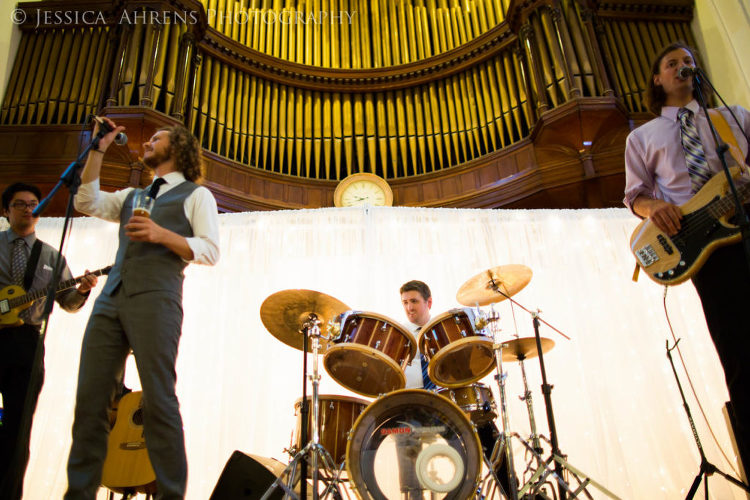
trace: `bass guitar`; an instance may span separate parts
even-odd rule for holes
[[[740,228],[728,221],[735,211],[735,205],[725,174],[721,172],[712,177],[689,201],[679,207],[683,215],[680,229],[675,235],[669,236],[663,232],[651,221],[647,219],[638,224],[631,237],[630,246],[638,264],[654,282],[666,285],[676,285],[689,279],[699,270],[710,255],[717,248],[737,242],[741,239]],[[740,199],[743,203],[750,198],[750,181],[740,176],[740,167],[733,167],[729,170],[735,182]]]
[[[9,285],[0,290],[0,328],[10,326],[19,326],[24,323],[17,315],[22,311],[30,307],[37,300],[46,296],[48,292],[47,288],[26,293],[22,286],[14,285]],[[62,292],[78,285],[84,276],[79,277],[64,281],[59,284],[56,293]],[[107,267],[88,273],[98,276],[108,275],[112,266]]]

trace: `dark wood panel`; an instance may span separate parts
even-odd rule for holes
[[[494,208],[508,206],[518,206],[539,208],[620,206],[624,179],[623,155],[625,138],[630,129],[630,122],[622,106],[613,98],[581,98],[543,114],[528,138],[510,147],[444,171],[391,181],[395,205],[414,206]],[[267,172],[234,162],[204,150],[205,185],[213,191],[222,211],[289,209],[332,206],[336,182],[313,180]],[[0,126],[0,144],[5,154],[0,159],[0,182],[7,183],[21,179],[51,187],[64,169],[77,155],[79,145],[88,140],[88,132],[80,136],[80,126]],[[147,185],[152,175],[141,163],[142,143],[158,128],[174,121],[160,112],[141,108],[109,108],[104,112],[118,123],[125,124],[129,140],[127,146],[111,147],[104,159],[102,186],[106,191],[133,185]],[[591,145],[582,145],[583,138],[591,139]],[[55,215],[63,213],[55,207]]]

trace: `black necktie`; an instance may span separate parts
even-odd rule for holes
[[[155,179],[149,190],[149,195],[150,197],[155,199],[158,193],[161,186],[167,182],[162,178],[158,178],[156,179]]]

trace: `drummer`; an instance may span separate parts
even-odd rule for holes
[[[429,286],[424,282],[417,280],[412,280],[403,284],[400,289],[401,302],[408,321],[407,326],[417,339],[420,329],[430,321],[431,315],[432,298]],[[412,363],[407,366],[405,373],[407,389],[412,388],[433,390],[437,387],[428,376],[428,363],[417,345],[417,353]],[[500,434],[494,422],[490,421],[477,427],[477,431],[485,458],[490,462],[492,451]],[[496,468],[495,472],[504,490],[508,492],[508,474],[505,460]]]

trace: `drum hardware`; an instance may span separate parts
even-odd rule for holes
[[[348,309],[348,306],[334,298],[323,293],[311,290],[284,290],[270,295],[263,303],[260,310],[262,322],[269,332],[284,343],[303,352],[303,368],[301,410],[302,422],[307,423],[309,414],[307,392],[307,352],[313,352],[313,370],[309,378],[312,384],[312,439],[308,441],[308,425],[301,425],[301,443],[307,443],[295,455],[282,474],[275,480],[264,494],[261,500],[267,500],[276,487],[280,487],[292,498],[298,498],[292,489],[298,478],[296,476],[297,465],[300,464],[300,498],[307,499],[307,464],[310,460],[312,468],[312,499],[318,500],[319,460],[321,460],[324,470],[330,471],[331,480],[326,486],[323,496],[334,490],[338,491],[339,474],[331,456],[320,443],[319,427],[320,423],[318,390],[320,378],[318,367],[318,356],[321,344],[326,345],[329,339],[321,334],[320,325],[327,322],[335,316]],[[288,477],[287,483],[282,482],[284,477]]]
[[[612,498],[618,498],[598,483],[572,466],[560,451],[551,400],[552,385],[548,384],[543,356],[544,350],[538,324],[543,323],[568,340],[571,338],[539,317],[541,311],[531,311],[511,298],[528,284],[532,275],[531,269],[522,265],[508,265],[491,268],[476,275],[462,285],[457,294],[457,300],[464,305],[491,305],[507,299],[511,303],[511,307],[516,306],[531,315],[535,336],[536,352],[538,356],[542,378],[542,387],[550,434],[551,455],[547,460],[539,461],[541,472],[529,481],[537,481],[544,478],[551,473],[550,466],[554,461],[554,477],[558,484],[559,500],[565,500],[570,492],[575,498],[580,491],[591,497],[585,487],[590,484]],[[505,415],[506,406],[501,358],[502,346],[496,347],[498,371],[496,378],[500,387],[501,410]],[[580,486],[573,492],[566,480],[565,471],[570,471],[579,482]],[[541,455],[534,450],[539,447],[538,439],[531,447],[517,433],[513,433],[526,447],[541,460]],[[511,437],[508,433],[507,416],[503,415],[503,429],[507,439]],[[515,490],[510,492],[513,500],[517,500],[519,492]],[[506,451],[507,456],[511,456],[509,442]],[[511,485],[515,482],[511,471]],[[530,483],[523,486],[522,491],[526,490]],[[584,476],[585,480],[580,482],[579,476]],[[509,466],[513,471],[513,464],[509,461]]]

